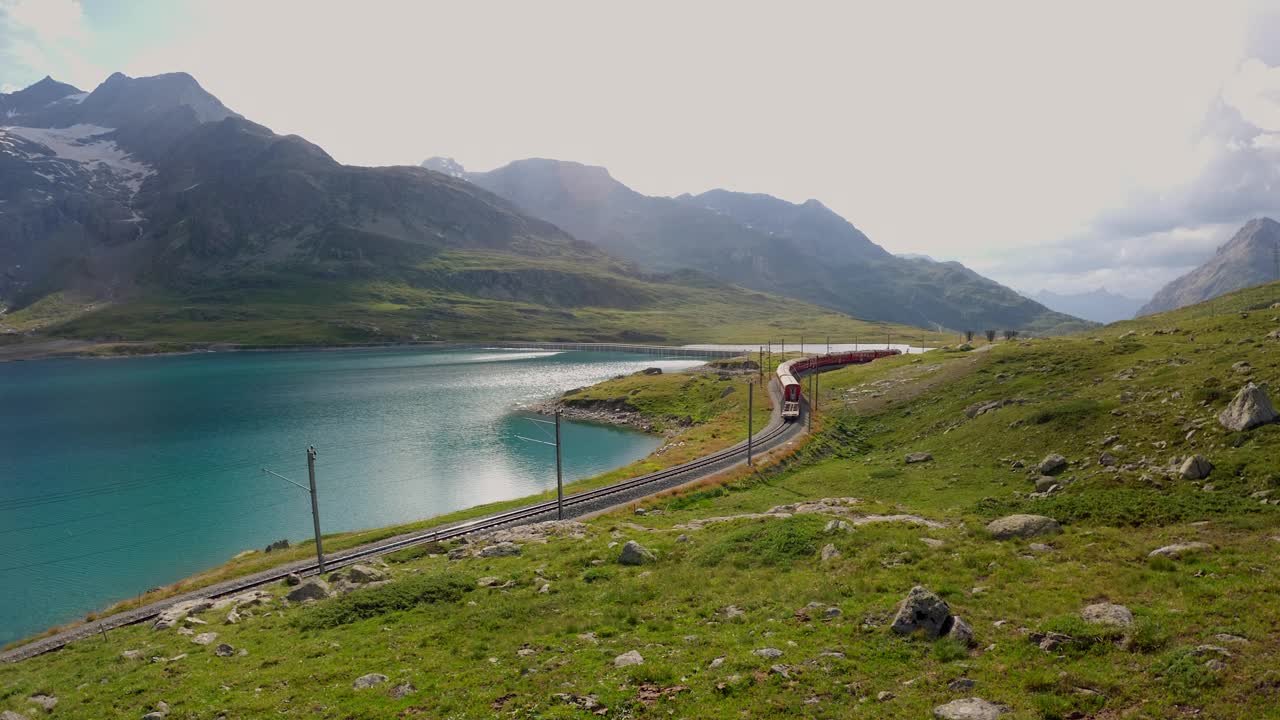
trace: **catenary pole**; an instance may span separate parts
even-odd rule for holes
[[[747,450],[747,465],[750,466],[753,464],[752,455],[753,446],[752,442],[753,430],[753,395],[754,383],[748,382],[748,427]]]
[[[308,446],[307,451],[307,459],[313,520],[318,565],[320,573],[324,574],[325,570],[317,492],[315,465],[317,454],[315,446]]]
[[[561,410],[557,409],[555,415],[555,438],[556,460],[557,500],[557,518],[563,521],[563,494],[562,471],[561,438]]]

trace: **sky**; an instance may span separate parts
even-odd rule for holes
[[[302,135],[346,164],[413,164],[436,154],[455,158],[470,170],[487,170],[524,157],[549,157],[606,166],[615,178],[646,194],[671,195],[717,188],[768,193],[796,202],[816,197],[890,251],[958,261],[1019,290],[1083,291],[1099,287],[1141,298],[1205,260],[1249,218],[1280,210],[1280,0],[1153,1],[1045,3],[997,0],[965,2],[565,2],[443,2],[236,0],[0,0],[0,91],[12,91],[49,75],[89,91],[114,70],[137,76],[184,70],[235,111],[278,132]]]

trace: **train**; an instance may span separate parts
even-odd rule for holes
[[[782,416],[785,421],[792,421],[800,417],[801,385],[794,376],[818,368],[867,363],[875,360],[900,354],[901,350],[893,349],[833,353],[800,358],[782,363],[778,366],[776,373],[782,394]]]

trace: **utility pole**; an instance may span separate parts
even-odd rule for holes
[[[557,519],[563,519],[563,495],[562,472],[562,450],[560,426],[561,422],[561,411],[556,409],[554,422],[532,418],[523,418],[531,422],[546,425],[554,425],[554,442],[550,442],[518,435],[514,436],[522,440],[555,447],[556,453],[557,514]]]
[[[826,337],[826,354],[830,354],[831,350],[830,349],[830,337],[828,334]]]
[[[555,439],[556,461],[557,501],[557,520],[563,520],[563,498],[561,440],[561,411],[558,407],[555,414]]]
[[[785,338],[781,338],[781,359],[785,362]]]
[[[753,447],[752,441],[753,429],[753,393],[754,383],[748,382],[748,427],[747,450],[747,466],[753,465],[752,455]]]
[[[318,565],[320,573],[325,573],[319,513],[316,481],[315,464],[317,456],[317,451],[314,446],[308,446],[307,451],[307,457],[310,491],[316,547]]]
[[[759,358],[759,374],[762,385],[764,381],[764,366],[765,362],[764,353],[764,347],[760,345]]]
[[[264,473],[274,476],[310,493],[318,567],[321,574],[325,571],[318,503],[317,488],[315,474],[315,463],[317,452],[314,446],[309,446],[306,450],[309,479],[309,487],[305,486],[267,468],[261,468]]]
[[[804,336],[802,334],[800,337],[800,346],[799,350],[802,357],[805,352]]]
[[[891,333],[886,335],[886,349],[890,349],[891,345]]]
[[[808,415],[808,432],[812,433],[813,421],[813,417],[815,405],[815,394],[814,390],[815,386],[814,382],[817,375],[816,369],[812,374],[809,379],[810,409]]]

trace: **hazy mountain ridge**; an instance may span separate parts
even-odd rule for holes
[[[1198,303],[1239,289],[1280,279],[1280,224],[1268,217],[1260,217],[1249,221],[1203,265],[1165,285],[1137,314],[1144,315],[1178,308]]]
[[[656,269],[695,268],[744,287],[781,294],[865,318],[950,329],[1014,328],[1045,332],[1083,328],[1089,324],[1051,310],[958,264],[896,257],[873,242],[853,225],[815,199],[797,205],[768,195],[716,190],[673,198],[644,196],[613,178],[605,168],[548,159],[524,159],[488,172],[468,172],[449,158],[431,158],[422,166],[459,175],[510,200],[517,206],[619,256]]]
[[[1088,320],[1105,324],[1122,320],[1132,319],[1143,304],[1144,300],[1110,292],[1105,287],[1086,292],[1061,294],[1044,290],[1026,295],[1051,309]]]

